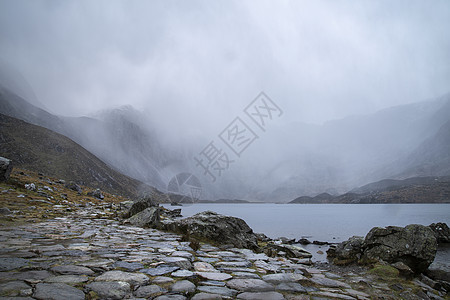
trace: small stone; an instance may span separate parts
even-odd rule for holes
[[[147,286],[142,286],[137,289],[134,293],[135,296],[137,297],[144,298],[155,297],[163,294],[167,292],[167,290],[157,285],[151,285]]]
[[[283,300],[285,299],[282,294],[281,294],[277,292],[259,292],[253,293],[249,292],[245,292],[240,294],[237,296],[237,299],[254,300]]]
[[[122,299],[126,297],[130,293],[131,289],[130,284],[126,282],[93,282],[85,286],[87,290],[95,292],[101,299]]]
[[[262,280],[258,279],[230,279],[232,280],[228,281],[226,285],[231,288],[234,289],[241,291],[248,292],[255,292],[272,291],[274,290],[274,286]]]
[[[172,285],[171,290],[173,292],[188,294],[189,293],[193,293],[195,290],[195,285],[191,282],[187,280],[182,280],[177,282]]]
[[[46,283],[37,283],[33,297],[38,299],[53,300],[65,300],[69,299],[78,300],[84,300],[85,296],[82,291],[72,286],[61,283],[48,284]]]
[[[232,276],[226,273],[212,272],[197,272],[195,273],[205,279],[212,280],[223,281],[232,278]]]

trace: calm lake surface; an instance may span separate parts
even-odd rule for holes
[[[263,233],[272,238],[283,237],[298,239],[304,237],[312,241],[314,240],[332,242],[341,242],[354,235],[364,236],[375,226],[383,227],[391,225],[400,226],[411,224],[429,225],[438,222],[444,222],[450,225],[450,204],[195,204],[187,206],[177,207],[165,205],[168,209],[181,208],[184,218],[202,211],[211,210],[221,214],[243,218],[255,232]],[[450,248],[442,248],[436,260],[448,265],[450,261]],[[316,252],[319,247],[315,246],[305,247],[312,252]],[[315,256],[315,260],[323,260],[323,258]]]

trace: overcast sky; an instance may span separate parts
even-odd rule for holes
[[[433,98],[450,91],[450,1],[208,1],[36,1],[0,0],[0,60],[21,73],[42,103],[52,112],[65,115],[87,114],[95,110],[127,104],[151,111],[158,122],[172,120],[185,126],[194,119],[201,123],[213,121],[229,122],[261,91],[265,91],[285,112],[284,121],[320,122],[353,114],[368,113],[385,107]]]

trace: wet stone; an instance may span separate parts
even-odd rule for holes
[[[176,271],[172,273],[171,272],[171,276],[176,277],[182,277],[182,278],[186,277],[190,277],[194,275],[194,273],[188,270],[179,270],[177,271]]]
[[[152,283],[161,284],[172,282],[175,280],[169,277],[161,276],[159,276],[155,278],[152,281]]]
[[[94,273],[92,270],[86,267],[73,265],[61,265],[63,266],[58,266],[51,268],[51,271],[64,275],[93,275]]]
[[[95,292],[101,299],[122,299],[126,297],[131,291],[130,284],[126,282],[93,282],[85,286],[86,290]]]
[[[0,286],[0,296],[16,296],[20,295],[22,290],[26,290],[31,288],[31,286],[22,281],[9,281],[11,282],[1,283]]]
[[[149,282],[149,278],[144,274],[138,273],[132,273],[120,271],[109,271],[95,278],[95,281],[119,281],[126,282],[134,286],[135,285],[144,285],[148,283]]]
[[[197,289],[198,290],[202,292],[214,294],[217,294],[228,297],[233,297],[239,292],[237,291],[226,287],[210,286],[198,286]]]
[[[308,291],[300,284],[295,282],[284,282],[282,283],[281,283],[276,286],[276,290],[286,292],[304,292]]]
[[[150,285],[148,286],[142,286],[137,289],[134,293],[134,294],[136,297],[145,298],[154,297],[167,293],[167,290],[157,285]]]
[[[223,281],[232,278],[232,276],[226,273],[212,272],[196,272],[196,274],[203,278],[210,280]]]
[[[88,277],[87,276],[71,275],[59,275],[61,276],[57,276],[46,278],[44,281],[44,282],[49,283],[63,283],[71,285],[74,285],[80,283],[86,282],[88,281]]]
[[[237,296],[237,299],[254,300],[285,300],[284,296],[280,293],[276,292],[256,292],[258,293],[244,292],[246,293],[242,293]]]
[[[204,293],[198,293],[192,297],[191,300],[219,300],[223,299],[221,295],[216,294]]]
[[[84,300],[85,296],[82,291],[72,286],[60,283],[49,284],[47,283],[37,283],[33,297],[37,299],[64,300],[70,299],[73,300]]]
[[[177,282],[172,285],[171,290],[173,292],[182,293],[186,294],[191,293],[195,291],[195,285],[191,282],[187,280],[182,280]]]
[[[13,258],[8,257],[6,258],[0,257],[0,271],[8,271],[20,268],[26,266],[29,262],[29,261],[23,258],[11,257]]]
[[[118,261],[112,266],[115,268],[120,268],[125,269],[129,271],[136,271],[144,268],[144,265],[140,263],[136,262],[132,262]]]
[[[253,292],[272,291],[274,290],[274,286],[262,280],[258,279],[230,279],[232,280],[228,281],[226,285],[232,289],[235,289],[240,291],[249,292]]]
[[[155,268],[144,269],[140,271],[151,276],[158,276],[167,274],[175,271],[179,269],[179,267],[171,266],[159,266]]]

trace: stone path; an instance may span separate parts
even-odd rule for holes
[[[273,258],[244,249],[220,249],[204,243],[196,252],[177,235],[150,229],[145,229],[121,224],[114,220],[98,218],[100,210],[89,208],[67,216],[44,222],[0,229],[0,299],[53,299],[57,300],[86,299],[256,299],[396,299],[395,295],[386,283],[375,283],[351,273],[344,276],[317,269],[285,258]]]

